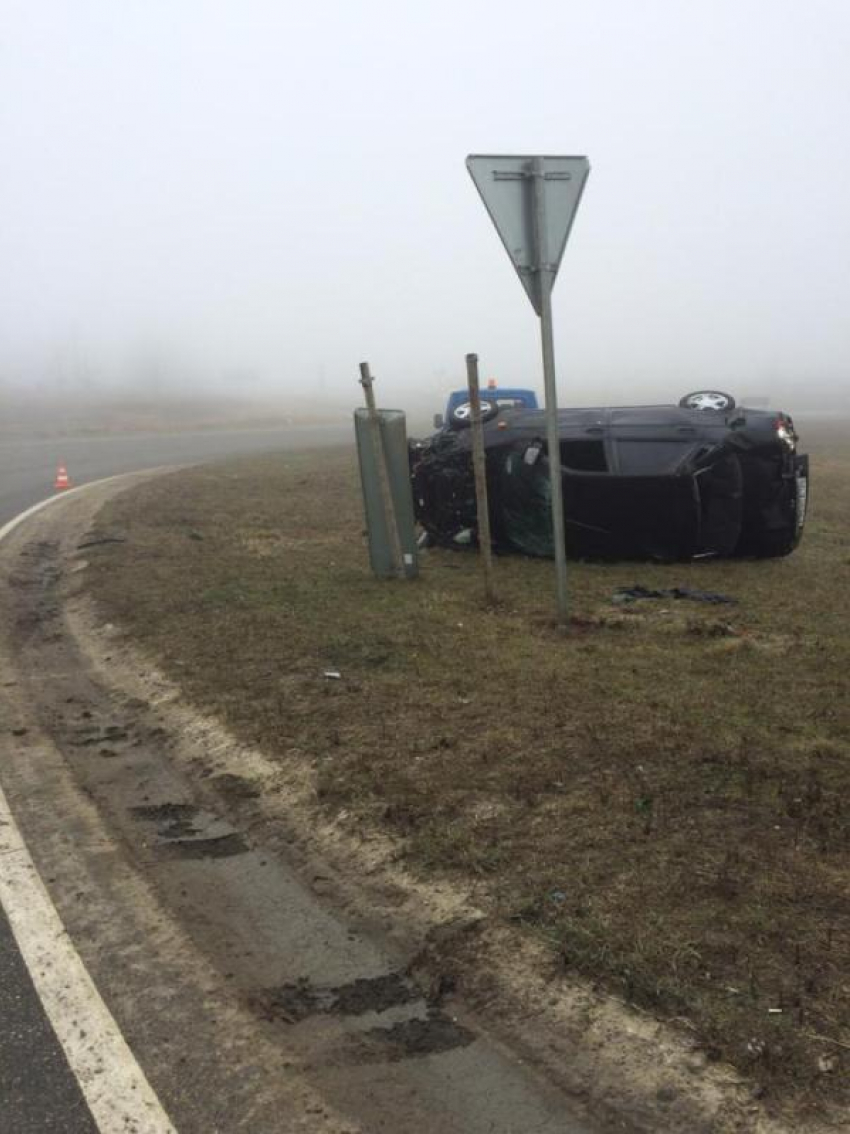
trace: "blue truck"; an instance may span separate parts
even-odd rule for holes
[[[485,389],[481,391],[482,417],[485,422],[497,413],[499,409],[539,409],[537,397],[534,391],[530,389],[498,386],[492,378]],[[448,398],[445,414],[435,414],[434,425],[435,429],[450,428],[463,428],[471,422],[471,410],[468,389],[454,390]]]

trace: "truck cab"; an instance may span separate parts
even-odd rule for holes
[[[499,386],[493,378],[481,392],[482,410],[485,418],[501,409],[539,409],[536,393],[532,389]],[[444,414],[436,414],[434,418],[434,429],[440,429],[446,426],[456,428],[469,424],[471,417],[471,408],[468,389],[453,391],[449,396]],[[496,408],[488,410],[487,403]]]

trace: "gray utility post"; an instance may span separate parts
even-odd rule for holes
[[[483,438],[483,431],[477,354],[471,353],[466,356],[467,377],[472,413],[471,421],[474,477],[475,478],[478,539],[485,579],[485,592],[487,603],[493,606],[496,602],[492,557],[492,545],[486,477],[486,461]]]
[[[469,155],[467,167],[533,306],[541,321],[541,330],[552,512],[552,530],[556,566],[558,619],[563,624],[567,624],[567,599],[565,525],[563,506],[551,300],[551,292],[590,168],[587,158],[507,155]]]

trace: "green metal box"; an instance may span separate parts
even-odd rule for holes
[[[378,414],[391,496],[397,523],[406,578],[412,578],[418,575],[417,547],[409,464],[405,414],[398,410],[379,410]],[[354,413],[355,430],[369,544],[370,563],[374,574],[380,578],[395,577],[391,540],[384,514],[379,476],[375,455],[368,410],[359,407]]]

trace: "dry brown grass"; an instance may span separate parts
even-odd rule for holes
[[[813,511],[802,547],[786,560],[684,564],[577,564],[570,571],[575,624],[567,637],[552,627],[552,564],[508,557],[496,561],[501,607],[486,611],[474,554],[429,552],[416,584],[378,583],[369,576],[353,455],[347,451],[248,460],[158,479],[112,502],[100,524],[128,535],[127,542],[91,549],[90,585],[108,618],[129,627],[197,703],[266,751],[314,764],[321,806],[394,831],[412,868],[474,881],[478,899],[492,914],[548,941],[556,971],[576,970],[660,1014],[689,1019],[708,1052],[732,1061],[772,1093],[807,1103],[846,1097],[850,1056],[850,640],[850,540],[847,527],[850,447],[838,430],[813,439]],[[609,602],[614,587],[635,583],[720,590],[738,598],[731,608],[647,601],[625,612]],[[329,667],[342,672],[339,682],[322,676]]]

